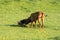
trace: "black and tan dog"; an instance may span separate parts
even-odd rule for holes
[[[30,23],[33,24],[34,21],[36,23],[37,20],[40,25],[40,19],[42,22],[41,28],[44,28],[44,16],[48,16],[46,15],[44,15],[44,13],[40,11],[36,12],[35,12],[30,15],[31,16],[26,19],[24,19],[17,23],[20,25],[26,25]]]

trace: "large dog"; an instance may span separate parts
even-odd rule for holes
[[[44,16],[47,16],[45,15],[44,14],[44,13],[40,11],[36,12],[35,12],[30,15],[31,16],[26,19],[24,19],[17,23],[20,25],[26,25],[30,23],[33,24],[34,21],[36,23],[37,20],[40,25],[40,19],[42,22],[41,28],[44,28]]]

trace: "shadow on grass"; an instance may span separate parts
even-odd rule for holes
[[[41,27],[41,25],[37,25],[39,24],[33,26],[33,27],[31,26],[33,25],[29,26],[23,25],[23,26],[15,24],[9,24],[1,25],[0,23],[0,26],[5,26],[16,27],[22,27],[29,28],[27,27],[31,28],[39,28]],[[55,28],[55,26],[48,26],[44,25],[44,28],[46,28],[54,30],[60,30],[59,28]],[[57,27],[59,27],[58,25]]]
[[[16,27],[28,27],[24,25],[23,26],[14,24],[7,24],[5,25],[0,25],[1,26],[5,26]]]
[[[13,27],[19,27],[30,28],[40,28],[40,25],[32,25],[34,26],[27,24],[29,25],[23,25],[11,24],[6,24],[4,25],[0,25],[0,26],[4,26],[8,27],[6,26]]]
[[[49,38],[47,39],[51,40],[60,40],[60,36],[58,36]]]

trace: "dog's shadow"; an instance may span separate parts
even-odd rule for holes
[[[21,25],[23,26],[19,25],[15,25],[13,24],[8,26],[15,27],[28,27],[25,25]]]
[[[5,26],[16,27],[20,27],[18,25],[12,24],[10,25],[5,25]]]
[[[16,27],[28,27],[24,25],[20,26],[22,25],[12,24],[7,24],[5,25],[0,25],[1,26],[5,26]]]
[[[0,23],[0,26],[4,26],[8,27],[6,26],[13,27],[18,27],[29,28],[27,27],[32,28],[40,28],[40,26],[42,26],[37,24],[36,26],[34,25],[33,27],[29,25],[28,26],[24,25],[23,26],[16,24],[8,24],[2,25],[4,24],[1,25]],[[50,26],[47,26],[45,24],[44,28],[46,28],[51,29]],[[54,30],[60,30],[59,28],[52,28]],[[53,26],[51,26],[51,27],[55,27]]]

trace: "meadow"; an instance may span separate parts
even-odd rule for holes
[[[60,40],[60,0],[0,0],[0,40]],[[30,28],[26,27],[22,27],[18,26],[17,22],[22,19],[28,18],[29,17],[31,13],[38,11],[43,11],[45,15],[46,14],[49,16],[45,17],[44,28],[44,29],[32,27]]]

